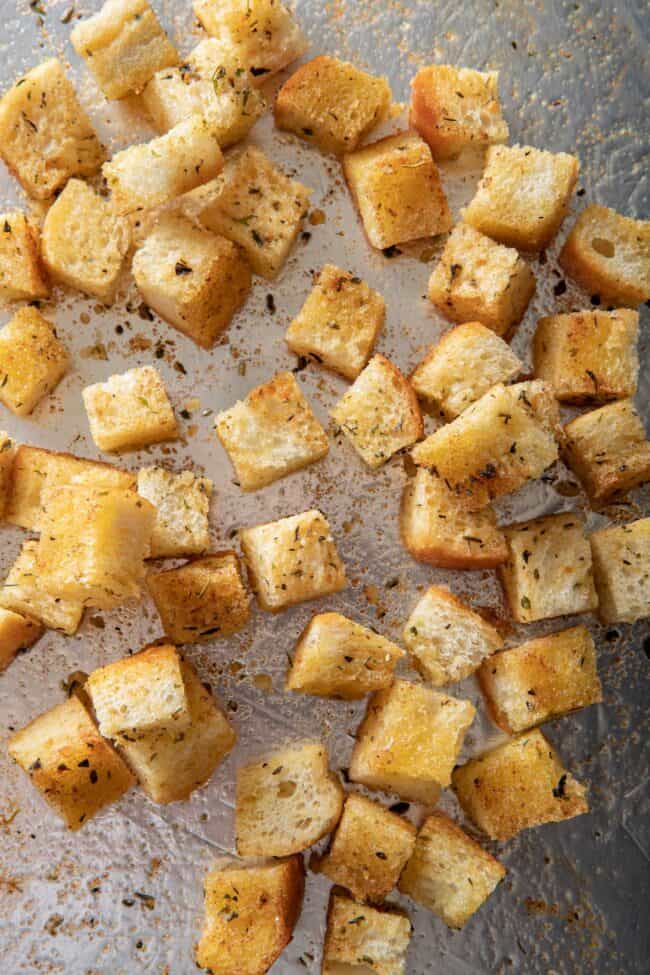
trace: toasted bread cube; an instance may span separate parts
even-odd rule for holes
[[[397,367],[382,355],[376,354],[331,411],[331,415],[354,448],[368,466],[374,470],[386,463],[394,453],[415,443],[423,434],[423,422],[417,398],[410,383]]]
[[[137,479],[137,493],[156,507],[156,517],[151,537],[149,554],[151,558],[173,558],[183,556],[203,554],[210,546],[208,514],[213,485],[210,479],[198,476],[191,471],[172,473],[160,467],[148,467],[140,470]]]
[[[507,872],[502,865],[444,813],[434,812],[426,819],[418,833],[414,851],[399,881],[399,889],[415,901],[442,918],[449,927],[460,929],[490,896]]]
[[[474,672],[485,659],[503,647],[503,640],[498,630],[451,593],[446,587],[431,586],[418,602],[404,626],[403,637],[405,644],[413,656],[415,665],[425,679],[435,686],[441,686],[459,681]]]
[[[21,300],[33,300],[47,297],[49,293],[49,283],[41,263],[39,231],[21,211],[13,211],[0,215],[0,300],[6,301]]]
[[[343,156],[343,170],[352,195],[358,209],[370,244],[379,249],[425,237],[434,236],[447,232],[452,227],[452,218],[439,173],[426,143],[414,133],[404,132],[386,138]]]
[[[367,694],[388,686],[392,683],[394,670],[398,662],[405,654],[401,648],[378,634],[339,614],[332,612],[315,615],[300,636],[286,680],[286,690],[348,700],[360,699]]]
[[[132,449],[176,438],[178,434],[177,422],[159,373],[153,366],[144,366],[111,376],[107,381],[83,388],[82,395],[89,421],[91,434],[96,445],[102,450],[110,452]]]
[[[236,739],[235,732],[217,705],[208,688],[204,686],[189,663],[182,661],[181,669],[189,713],[189,723],[182,731],[177,728],[163,728],[134,734],[120,734],[116,740],[119,749],[136,775],[145,793],[155,802],[165,804],[186,799],[198,788],[208,781],[217,767],[234,746]]]
[[[599,614],[604,623],[632,622],[650,615],[650,517],[619,526],[610,526],[593,533],[590,538],[593,558],[596,587],[599,595]]]
[[[344,794],[338,778],[329,770],[327,750],[319,742],[306,742],[287,746],[258,761],[238,769],[235,819],[237,852],[243,856],[288,856],[310,847],[333,829],[341,816]]]
[[[62,819],[70,830],[77,830],[105,806],[121,797],[135,782],[133,775],[109,743],[101,737],[90,715],[78,697],[73,695],[65,702],[40,715],[10,739],[8,749],[10,755],[30,777],[33,784]]]
[[[411,383],[418,396],[425,401],[436,405],[448,420],[452,420],[498,383],[506,383],[522,372],[523,364],[506,343],[492,330],[477,322],[469,322],[458,326],[445,333],[437,345],[433,346],[411,375]]]
[[[36,308],[28,306],[19,309],[12,318],[0,331],[0,401],[17,416],[25,416],[31,413],[42,399],[55,388],[67,370],[69,363],[67,351],[59,339],[54,326],[42,316]]]
[[[469,701],[456,699],[418,684],[396,679],[391,687],[375,693],[369,702],[365,718],[359,729],[349,771],[349,778],[370,788],[398,794],[403,799],[428,805],[436,805],[441,788],[450,785],[451,774],[466,733],[474,718],[475,709]]]
[[[413,851],[417,831],[410,823],[381,805],[355,793],[350,793],[347,797],[341,818],[328,850],[323,857],[312,860],[311,867],[324,874],[335,883],[348,889],[358,901],[381,901],[396,885],[402,870]]]
[[[241,577],[237,555],[233,552],[222,552],[196,559],[176,568],[157,573],[149,573],[147,580],[148,589],[156,605],[167,637],[177,644],[189,644],[213,640],[220,637],[228,636],[242,628],[249,619],[249,599]]]
[[[643,423],[631,399],[625,399],[578,416],[565,426],[566,442],[563,457],[580,479],[592,503],[601,505],[650,479],[650,444],[647,440]]]
[[[39,543],[35,541],[28,541],[23,544],[20,554],[12,566],[0,590],[0,606],[41,622],[47,628],[58,629],[69,635],[73,635],[80,624],[84,608],[82,602],[51,595],[42,585],[37,568],[37,552]]]
[[[592,310],[547,316],[539,320],[535,334],[533,347],[535,376],[553,385],[558,401],[571,403],[600,402],[634,396],[636,391],[639,365],[637,349],[638,327],[638,312],[627,309],[611,311]]]
[[[265,975],[290,941],[301,911],[304,889],[304,866],[302,857],[296,855],[285,860],[248,864],[236,861],[217,864],[205,877],[205,922],[196,953],[196,961],[199,968],[225,975]]]
[[[568,236],[560,255],[560,263],[566,272],[591,294],[597,294],[608,303],[636,307],[650,298],[650,221],[638,220],[623,216],[612,209],[592,204],[581,213]]]
[[[66,76],[59,60],[51,59],[34,68],[16,82],[0,101],[0,154],[8,167],[18,179],[29,196],[38,199],[48,199],[73,176],[87,176],[96,172],[105,158],[105,150],[99,141],[88,117],[78,101],[72,84]]]
[[[509,133],[507,124],[502,116],[498,92],[498,72],[483,72],[446,65],[429,65],[419,70],[411,82],[410,123],[428,144],[435,159],[443,160],[458,156],[464,149],[471,146],[480,147],[506,141]]]
[[[504,528],[509,553],[507,561],[497,569],[513,617],[519,622],[530,622],[566,615],[590,612],[598,607],[598,599],[593,581],[591,549],[584,533],[584,523],[580,515],[566,511]]]
[[[0,608],[0,674],[8,667],[18,653],[31,647],[42,635],[45,628],[37,621],[10,610]]]
[[[285,338],[291,351],[300,356],[313,355],[319,363],[351,380],[355,379],[367,363],[379,333],[383,327],[385,319],[385,302],[382,296],[359,278],[330,264],[326,264],[321,271],[312,290],[298,315],[288,328]]]
[[[459,323],[478,321],[502,337],[522,320],[536,286],[534,273],[516,250],[498,244],[466,224],[460,223],[454,228],[447,241],[440,259],[429,280],[428,291],[429,299],[446,318]]]
[[[390,88],[386,78],[372,76],[349,63],[327,55],[321,55],[302,65],[287,80],[278,93],[274,109],[275,123],[279,129],[289,131],[319,147],[322,151],[339,156],[354,150],[373,128],[388,116],[392,99]]]
[[[200,216],[200,220],[209,230],[222,235],[242,247],[255,273],[269,279],[275,278],[284,264],[297,237],[308,208],[311,190],[286,176],[256,147],[250,145],[235,159],[230,161],[223,176],[218,194]]]
[[[458,502],[471,511],[483,507],[492,499],[516,490],[529,480],[540,476],[557,458],[559,453],[557,439],[561,435],[558,406],[550,386],[540,380],[505,386],[499,384],[470,406],[454,421],[437,429],[413,449],[412,456],[416,464],[430,468],[457,497]]]
[[[233,465],[241,488],[245,491],[257,490],[293,472],[304,468],[324,457],[328,453],[329,445],[326,433],[314,414],[292,373],[284,372],[276,375],[268,382],[250,391],[243,401],[239,401],[231,408],[218,414],[215,420],[217,434]]]
[[[411,922],[405,914],[394,910],[382,910],[364,905],[344,896],[332,894],[329,906],[323,956],[322,975],[394,975],[406,975],[406,958],[412,931]]]
[[[261,607],[270,612],[278,612],[291,605],[338,592],[347,585],[345,568],[339,556],[327,520],[317,509],[249,528],[240,529],[239,536],[251,583]]]
[[[0,520],[6,518],[8,513],[11,498],[13,491],[13,481],[14,477],[13,470],[18,450],[12,438],[4,431],[0,431]]]

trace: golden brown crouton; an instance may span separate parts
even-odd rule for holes
[[[594,575],[599,598],[599,615],[604,623],[632,622],[650,615],[650,517],[619,526],[610,526],[594,532],[590,537],[594,566]]]
[[[7,518],[11,498],[13,491],[13,470],[18,450],[14,441],[5,431],[0,431],[0,520]]]
[[[41,584],[36,561],[38,546],[38,541],[28,541],[23,544],[20,554],[13,564],[0,590],[0,606],[25,616],[36,619],[48,628],[60,630],[69,635],[73,635],[79,627],[84,608],[80,601],[51,595]]]
[[[29,648],[40,638],[44,631],[44,627],[35,620],[12,611],[0,608],[0,673],[8,667],[18,653]]]
[[[117,451],[131,449],[176,438],[178,434],[176,419],[160,376],[153,366],[143,366],[110,377],[103,383],[94,384],[83,389],[82,395],[89,421],[91,434],[95,443],[103,451]]]
[[[39,231],[20,210],[0,214],[0,299],[4,301],[41,299],[49,296],[49,285],[46,274],[41,262]]]
[[[352,899],[333,893],[329,906],[323,956],[322,975],[406,975],[406,958],[411,936],[411,922],[405,914],[394,910],[382,910],[359,904]]]
[[[150,558],[167,558],[202,554],[209,548],[210,542],[208,515],[213,486],[211,479],[195,475],[192,471],[173,473],[157,466],[140,469],[137,479],[137,490],[139,495],[149,501],[156,509],[156,517],[151,538],[149,554]]]
[[[68,369],[69,361],[68,353],[57,335],[55,327],[33,307],[27,306],[19,309],[12,318],[0,331],[0,401],[18,416],[25,416],[32,412],[43,397],[54,389]]]

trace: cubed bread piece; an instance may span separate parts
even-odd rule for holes
[[[257,490],[293,472],[304,468],[324,457],[329,449],[327,434],[317,419],[292,373],[284,372],[277,374],[268,382],[251,390],[244,399],[229,409],[218,414],[215,420],[217,434],[233,465],[240,487],[245,491]]]
[[[522,320],[536,286],[533,272],[517,251],[497,243],[466,224],[460,223],[454,228],[445,245],[442,255],[429,280],[428,291],[429,299],[446,318],[461,323],[477,320],[502,337]]]
[[[508,560],[497,569],[512,615],[519,622],[530,622],[566,615],[589,612],[597,609],[598,601],[593,579],[591,550],[584,532],[583,518],[574,512],[564,512],[509,526],[504,529],[508,550]]]
[[[457,768],[453,774],[453,787],[464,811],[477,826],[493,839],[507,840],[523,829],[565,820],[588,812],[587,789],[565,769],[560,758],[541,731],[534,729],[516,737]]]
[[[7,516],[13,489],[13,469],[18,450],[14,441],[6,431],[0,431],[0,520],[5,519]]]
[[[619,526],[610,526],[593,533],[590,538],[593,558],[595,582],[599,597],[599,614],[604,623],[631,622],[650,616],[650,517]]]
[[[249,146],[237,158],[230,160],[222,177],[217,195],[200,215],[201,222],[210,230],[226,237],[242,247],[255,273],[269,279],[275,278],[284,264],[295,241],[307,212],[311,190],[285,175],[257,147]]]
[[[213,483],[210,479],[196,475],[191,471],[172,473],[160,467],[148,467],[140,470],[137,479],[137,493],[156,507],[156,516],[151,537],[149,554],[151,558],[161,558],[200,555],[210,547],[208,515]]]
[[[549,385],[540,381],[528,381],[509,386],[497,385],[463,412],[457,419],[437,429],[413,449],[412,456],[416,464],[430,468],[457,497],[458,502],[471,511],[483,507],[492,499],[515,491],[528,481],[540,476],[558,457],[559,450],[557,440],[561,435],[558,404]]]
[[[42,399],[55,388],[67,370],[69,363],[67,351],[58,337],[54,326],[33,307],[27,306],[19,309],[12,318],[0,331],[0,401],[17,416],[25,416],[31,413]]]
[[[503,640],[498,630],[451,593],[446,587],[431,586],[415,606],[404,627],[403,640],[413,656],[415,665],[425,679],[435,686],[441,686],[461,680],[475,671],[485,659],[503,647]]]
[[[106,0],[98,13],[76,25],[72,31],[70,39],[78,55],[83,58],[105,96],[109,99],[120,99],[131,93],[138,93],[158,70],[177,64],[178,54],[169,40],[147,0]]]
[[[29,196],[39,199],[45,199],[51,196],[73,176],[87,176],[97,171],[105,157],[105,151],[98,139],[88,117],[78,101],[72,84],[66,76],[59,60],[51,59],[31,70],[8,90],[0,101],[0,155],[18,179]]]
[[[262,607],[269,612],[278,612],[291,605],[338,592],[347,585],[345,568],[338,554],[329,524],[317,509],[312,510],[271,522],[240,530],[239,537],[251,584]]]
[[[547,316],[539,320],[535,334],[533,347],[535,375],[553,386],[558,400],[569,403],[600,402],[634,396],[636,391],[639,366],[637,347],[639,312],[627,309],[611,311],[592,310]]]
[[[331,264],[326,264],[319,274],[314,286],[300,312],[290,325],[285,337],[290,350],[300,356],[313,356],[319,363],[351,380],[355,379],[367,363],[379,333],[383,327],[385,319],[385,302],[382,296],[359,278]]]
[[[104,382],[85,387],[82,391],[83,400],[88,416],[91,434],[96,445],[103,451],[116,451],[132,449],[176,438],[178,434],[177,422],[159,373],[153,366],[144,366],[111,376]]]
[[[343,156],[343,168],[345,177],[362,219],[367,238],[372,246],[381,249],[420,238],[434,236],[447,232],[452,227],[452,217],[439,173],[426,143],[415,133],[403,132],[386,138]]]
[[[44,631],[44,627],[37,621],[10,610],[0,608],[0,673],[8,667],[18,653],[31,647],[40,637]]]
[[[388,80],[365,73],[349,63],[327,55],[321,55],[302,65],[293,73],[278,92],[274,110],[275,122],[278,128],[289,131],[318,146],[322,151],[339,155],[355,150],[375,126],[387,118],[391,105],[392,98]]]
[[[136,284],[147,304],[163,318],[204,348],[211,348],[244,302],[250,290],[251,274],[249,266],[240,249],[230,241],[192,223],[182,216],[170,215],[161,218],[134,255],[132,269]]]
[[[424,359],[418,364],[411,377],[411,383],[419,397],[429,403],[435,404],[449,421],[453,419],[498,383],[506,383],[522,372],[523,364],[504,340],[492,330],[478,322],[469,322],[458,326],[445,333],[437,345],[431,347]]]
[[[237,555],[233,552],[221,552],[193,560],[178,567],[158,573],[148,573],[147,585],[160,616],[167,637],[177,644],[189,644],[208,641],[230,635],[243,627],[249,619],[249,599],[241,577]]]
[[[578,416],[565,426],[566,441],[564,451],[564,459],[580,479],[592,503],[596,505],[602,505],[650,479],[650,443],[647,439],[643,423],[631,399],[624,399]]]
[[[0,300],[6,301],[21,300],[33,300],[47,297],[49,293],[49,284],[41,261],[39,231],[28,219],[25,214],[19,211],[12,211],[0,215]]]
[[[569,276],[576,280],[585,290],[600,297],[608,303],[636,307],[650,298],[650,221],[626,217],[609,208],[593,204],[582,211],[568,236],[560,255],[560,263]]]
[[[287,856],[309,848],[334,828],[341,816],[344,794],[338,778],[329,770],[327,752],[324,746],[315,742],[304,742],[279,749],[262,760],[240,767],[237,774],[235,822],[237,852],[243,856]]]
[[[388,686],[392,683],[394,670],[399,660],[405,655],[402,649],[377,633],[337,613],[331,612],[315,615],[299,638],[286,680],[286,689],[297,692],[350,700],[360,699],[367,694]]]
[[[121,734],[116,740],[119,749],[136,775],[145,793],[155,802],[165,804],[186,799],[198,788],[206,783],[236,742],[236,733],[216,703],[208,687],[204,686],[190,664],[183,660],[181,669],[189,710],[189,724],[182,730],[165,728],[135,735]]]
[[[411,82],[411,101],[409,121],[431,148],[434,158],[442,160],[457,157],[467,146],[480,147],[506,141],[509,133],[507,124],[502,116],[498,92],[498,72],[484,72],[447,65],[430,65],[420,69]]]
[[[410,383],[397,367],[382,355],[376,354],[331,411],[331,415],[351,444],[367,465],[374,470],[382,466],[396,452],[415,443],[424,434],[423,423],[417,398]]]
[[[465,570],[493,568],[507,559],[507,549],[503,533],[498,527],[494,511],[489,505],[477,511],[470,511],[459,501],[456,493],[448,487],[442,479],[424,468],[418,468],[414,477],[408,480],[403,493],[400,511],[400,529],[403,543],[415,559],[440,568]]]
[[[218,864],[207,873],[204,883],[205,893],[205,919],[202,934],[196,950],[196,961],[199,968],[223,975],[265,975],[290,941],[301,911],[304,889],[304,866],[302,856],[295,855],[285,860],[248,863],[233,860]]]
[[[105,806],[121,797],[134,783],[134,777],[110,744],[101,737],[90,715],[78,697],[73,695],[65,702],[40,715],[10,738],[8,748],[9,754],[28,774],[33,784],[62,819],[70,830],[77,830]]]
[[[405,914],[394,910],[382,910],[358,903],[350,898],[333,893],[329,906],[323,956],[322,975],[406,975],[406,958],[412,931],[411,922]]]
[[[424,822],[418,833],[414,851],[399,881],[399,891],[408,895],[416,902],[442,918],[450,928],[461,928],[489,897],[506,874],[506,869],[453,821],[442,812],[434,812]]]
[[[396,679],[391,687],[375,693],[369,702],[365,718],[359,729],[349,771],[349,778],[370,788],[397,794],[403,799],[428,805],[436,805],[441,788],[450,785],[452,771],[461,748],[465,734],[475,717],[475,709],[469,701],[456,699],[418,684]]]
[[[312,858],[311,869],[323,873],[334,883],[347,888],[358,901],[381,901],[396,886],[402,870],[411,855],[415,843],[416,829],[412,824],[380,804],[355,793],[349,793],[346,799],[342,815],[327,853],[322,857]]]
[[[12,566],[0,590],[0,605],[4,608],[35,619],[48,628],[61,630],[69,636],[75,633],[81,621],[84,607],[81,601],[52,596],[42,585],[37,568],[37,552],[39,543],[35,540],[23,543],[20,554]]]

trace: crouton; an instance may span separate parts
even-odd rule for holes
[[[155,802],[165,804],[186,799],[198,788],[205,784],[235,744],[236,734],[212,696],[209,689],[204,686],[189,663],[182,661],[181,670],[189,713],[189,723],[182,731],[176,728],[162,728],[137,734],[119,734],[116,739],[117,746],[135,773],[143,790]]]
[[[590,612],[598,607],[598,599],[594,585],[590,545],[584,533],[584,523],[580,515],[573,512],[564,512],[509,526],[504,529],[509,554],[505,563],[497,569],[514,620],[524,623],[566,615]]]
[[[558,400],[570,403],[601,402],[633,396],[636,392],[639,364],[637,349],[638,327],[638,312],[627,309],[611,311],[592,310],[547,316],[539,320],[534,338],[533,348],[535,375],[553,386]]]
[[[26,541],[23,545],[19,554],[0,589],[0,605],[4,608],[37,620],[48,628],[60,630],[69,635],[73,635],[79,627],[83,613],[83,605],[80,601],[51,595],[42,585],[37,569],[38,541]]]
[[[394,453],[415,443],[423,434],[423,422],[417,398],[409,382],[397,367],[382,355],[376,354],[331,411],[331,415],[353,447],[371,469],[376,470],[389,460]]]
[[[105,451],[118,451],[132,449],[176,438],[178,434],[177,423],[160,375],[153,366],[144,366],[111,376],[103,383],[99,383],[83,388],[82,395],[90,426],[90,431],[96,446]]]
[[[243,401],[239,401],[231,408],[218,414],[215,420],[217,434],[233,465],[239,484],[244,491],[257,490],[291,473],[304,468],[324,457],[328,453],[329,445],[326,433],[314,414],[292,373],[284,372],[276,375],[268,382],[250,391]]]
[[[88,712],[77,696],[73,695],[65,702],[40,715],[10,738],[8,749],[10,755],[30,777],[33,784],[71,830],[77,830],[105,806],[121,797],[134,783],[134,777],[111,745],[102,738]]]
[[[6,301],[23,300],[29,301],[49,297],[49,285],[46,274],[41,262],[39,231],[20,210],[0,214],[0,300]]]
[[[302,65],[287,80],[278,93],[274,109],[275,123],[279,129],[289,131],[316,145],[324,152],[340,156],[355,149],[371,130],[388,116],[392,99],[390,88],[386,78],[372,76],[349,63],[327,55],[321,55]]]
[[[343,156],[343,171],[353,198],[359,210],[366,234],[371,245],[379,250],[420,238],[439,235],[451,229],[452,217],[438,171],[428,146],[415,133],[403,132],[386,138]]]
[[[418,833],[414,851],[399,881],[400,891],[443,919],[450,928],[461,928],[489,897],[506,874],[506,869],[453,821],[442,812],[435,812],[426,819]]]
[[[160,220],[135,253],[132,268],[136,284],[147,304],[163,318],[204,348],[211,348],[244,302],[250,290],[251,278],[250,268],[240,249],[230,241],[193,224],[182,216],[168,215]]]
[[[534,729],[512,739],[455,769],[453,776],[453,786],[462,808],[475,825],[493,839],[507,840],[523,829],[560,821],[588,812],[587,789],[565,769],[559,757],[541,731]]]
[[[431,586],[418,602],[404,626],[403,637],[405,644],[413,656],[415,665],[425,679],[435,686],[441,686],[461,680],[475,671],[485,659],[503,647],[503,641],[497,629],[468,607],[445,587]]]
[[[291,605],[338,592],[347,585],[345,568],[338,554],[328,522],[318,510],[312,510],[249,528],[240,529],[239,536],[252,587],[262,608],[270,612],[278,612]]]
[[[599,615],[604,623],[632,622],[650,615],[650,517],[619,526],[610,526],[593,533],[590,538],[593,558],[595,582],[599,597]]]
[[[290,941],[301,911],[304,889],[304,866],[302,857],[296,855],[280,862],[266,861],[250,864],[234,861],[219,863],[205,876],[205,922],[196,953],[197,967],[223,975],[265,975]]]
[[[418,468],[414,477],[409,479],[404,489],[400,511],[400,531],[404,545],[415,559],[440,568],[465,570],[493,568],[507,559],[507,548],[503,534],[497,526],[496,516],[490,505],[477,511],[468,511],[458,500],[456,493],[445,485],[444,481],[424,468]]]
[[[394,910],[384,910],[362,905],[347,897],[333,893],[329,906],[323,956],[322,975],[398,975],[406,975],[406,958],[412,931],[411,922],[405,914]]]
[[[444,417],[451,421],[498,383],[506,383],[522,372],[523,364],[506,343],[492,330],[477,322],[470,322],[458,326],[445,333],[437,345],[433,346],[411,375],[411,383],[417,395],[426,402],[436,405]]]
[[[592,503],[596,505],[602,505],[650,479],[650,444],[647,440],[643,423],[631,399],[624,399],[578,416],[565,426],[566,442],[563,454],[567,463],[580,479]]]
[[[282,268],[297,237],[308,208],[311,190],[286,176],[256,147],[250,145],[239,156],[228,163],[217,194],[200,215],[199,219],[209,230],[222,235],[242,247],[255,273],[269,279],[275,278]]]
[[[461,323],[477,320],[500,336],[506,335],[521,321],[536,287],[535,277],[531,269],[515,250],[498,244],[466,224],[460,223],[453,230],[446,243],[440,259],[429,280],[428,291],[429,299],[446,318]]]
[[[17,416],[25,416],[31,413],[42,399],[54,389],[68,369],[69,361],[68,353],[57,335],[55,327],[33,307],[27,306],[19,309],[12,318],[0,331],[0,401]]]
[[[410,123],[428,144],[435,159],[443,160],[456,157],[468,146],[480,147],[506,141],[509,133],[507,124],[502,116],[498,92],[498,72],[483,72],[446,65],[429,65],[419,70],[411,82]]]
[[[398,795],[404,799],[429,805],[436,805],[441,788],[450,785],[451,774],[467,730],[474,719],[475,709],[469,701],[459,700],[420,685],[397,679],[391,687],[377,692],[370,699],[364,720],[359,728],[349,771],[351,781]]]
[[[28,195],[37,199],[48,199],[73,176],[88,176],[97,171],[105,157],[105,151],[98,139],[88,117],[78,101],[72,84],[66,76],[59,60],[51,59],[34,68],[16,82],[0,101],[0,155],[22,185]]]
[[[394,670],[398,662],[405,654],[401,648],[378,634],[337,613],[328,612],[314,616],[299,638],[286,680],[286,689],[297,692],[350,700],[360,699],[367,694],[388,686],[392,683]]]
[[[319,274],[314,286],[300,312],[290,325],[285,337],[290,350],[299,356],[314,356],[319,363],[351,380],[355,379],[367,363],[379,333],[385,323],[385,302],[382,296],[359,278],[330,264],[326,264]]]
[[[559,257],[560,263],[569,276],[576,280],[589,293],[598,295],[609,304],[635,307],[650,299],[650,221],[636,220],[624,216],[609,208],[591,204],[579,215],[564,245]]]
[[[396,885],[402,870],[414,849],[416,830],[409,822],[377,803],[355,793],[349,793],[346,799],[342,815],[327,853],[322,857],[312,858],[311,869],[323,873],[334,883],[347,888],[358,901],[381,901]]]
[[[6,518],[12,494],[13,469],[17,453],[17,449],[14,440],[4,431],[0,431],[0,520]]]
[[[430,468],[456,496],[458,503],[470,510],[478,510],[492,499],[517,490],[527,481],[540,476],[559,456],[557,438],[561,435],[558,406],[550,386],[540,380],[504,386],[500,383],[464,411],[456,420],[439,428],[413,448],[412,457],[416,464]]]
[[[327,751],[320,743],[304,742],[279,749],[265,758],[238,769],[235,818],[237,852],[243,856],[288,856],[310,847],[333,829],[341,816],[344,794],[338,779],[329,771]]]
[[[167,637],[177,644],[189,644],[208,641],[227,636],[241,629],[249,619],[249,599],[241,577],[237,555],[233,552],[221,552],[193,560],[178,567],[158,573],[150,572],[147,578],[147,585],[160,616]]]
[[[161,558],[200,555],[209,548],[210,542],[208,515],[213,486],[212,480],[187,471],[172,473],[160,467],[148,467],[140,470],[137,477],[137,493],[156,507],[156,516],[151,537],[149,554],[151,558]]]
[[[18,653],[29,648],[43,635],[44,627],[38,621],[9,610],[0,608],[0,674],[8,667]]]

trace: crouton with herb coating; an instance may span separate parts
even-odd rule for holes
[[[28,416],[43,398],[55,388],[68,369],[69,363],[68,353],[57,335],[56,328],[33,307],[26,306],[19,309],[12,318],[0,331],[0,401],[17,416]]]
[[[30,301],[48,297],[50,289],[48,280],[41,260],[40,247],[40,235],[37,227],[21,211],[12,211],[0,215],[0,300],[4,301],[25,300]]]
[[[210,542],[208,516],[213,484],[210,479],[199,476],[188,470],[176,474],[159,467],[147,467],[140,470],[137,476],[137,493],[156,507],[156,516],[152,533],[149,556],[153,558],[171,558],[202,554],[209,548]]]
[[[132,449],[173,439],[178,436],[177,422],[159,373],[153,366],[143,366],[110,377],[104,382],[85,387],[81,392],[88,417],[92,438],[99,449],[110,452]]]
[[[44,633],[44,626],[35,620],[7,609],[0,608],[0,674],[9,666],[18,653],[31,647]]]
[[[332,894],[329,906],[323,956],[322,975],[406,975],[406,957],[411,937],[412,927],[409,919],[404,913],[394,910],[379,909],[359,904],[350,898],[337,894]]]
[[[10,435],[4,431],[0,431],[0,520],[7,518],[10,500],[13,492],[13,469],[18,450],[14,441]]]
[[[48,628],[60,630],[69,635],[74,635],[82,619],[84,607],[82,602],[51,595],[42,585],[37,568],[37,552],[39,543],[35,541],[26,541],[23,545],[19,554],[0,589],[0,606],[36,620]]]
[[[650,517],[618,526],[611,526],[595,531],[590,538],[593,558],[595,582],[599,597],[599,616],[604,623],[631,622],[650,616]]]

